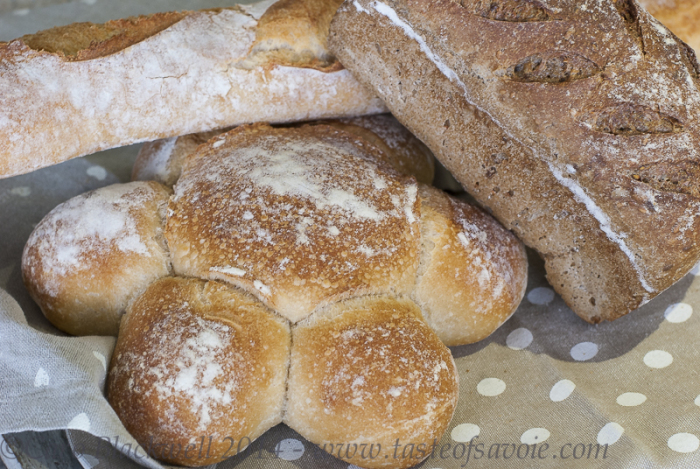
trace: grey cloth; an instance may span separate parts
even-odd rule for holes
[[[452,348],[460,376],[460,400],[452,422],[433,455],[419,467],[432,468],[484,467],[491,468],[592,468],[700,468],[700,367],[700,312],[700,282],[692,273],[643,308],[614,322],[593,326],[579,320],[546,283],[541,260],[532,253],[527,297],[513,317],[488,339],[474,345]],[[103,396],[106,371],[115,340],[107,337],[69,338],[49,325],[22,285],[20,263],[23,246],[34,226],[57,204],[85,191],[128,179],[138,145],[81,158],[23,176],[0,180],[0,314],[0,434],[32,430],[67,429],[71,446],[81,464],[88,468],[162,467],[144,454],[123,427]],[[99,21],[148,12],[182,8],[195,9],[233,3],[201,0],[98,2],[74,2],[16,14],[0,15],[0,42],[40,29],[79,20]],[[246,451],[216,466],[220,467],[347,468],[348,464],[332,457],[284,425],[276,426],[252,444]],[[473,438],[473,447],[468,454],[467,442]]]

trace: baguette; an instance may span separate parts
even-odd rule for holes
[[[164,13],[98,24],[82,23],[51,29],[0,44],[0,161],[0,178],[21,174],[75,157],[118,146],[259,121],[280,122],[369,114],[384,111],[382,103],[357,82],[328,51],[326,45],[329,22],[339,2],[335,0],[280,0],[220,9]]]
[[[551,2],[503,0],[347,0],[340,8],[331,25],[330,47],[343,64],[381,97],[398,120],[422,140],[475,198],[544,258],[548,281],[579,316],[592,323],[618,318],[649,301],[687,273],[700,258],[700,156],[700,98],[697,61],[693,51],[632,0],[572,1]]]

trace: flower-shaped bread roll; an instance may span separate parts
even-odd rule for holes
[[[447,345],[470,343],[488,336],[510,316],[523,296],[526,280],[526,259],[522,243],[482,211],[421,183],[407,173],[427,167],[419,153],[402,152],[363,126],[347,122],[276,128],[261,124],[242,127],[217,135],[174,162],[178,142],[144,152],[140,167],[175,168],[174,192],[156,182],[137,182],[104,188],[78,197],[56,208],[38,225],[25,250],[23,270],[27,285],[49,319],[69,333],[90,333],[114,330],[126,305],[108,377],[107,396],[129,432],[158,459],[182,465],[207,465],[237,453],[270,427],[283,422],[334,455],[362,467],[410,467],[428,456],[430,446],[446,429],[457,401],[457,372]],[[333,449],[340,443],[356,450],[336,454]],[[397,439],[408,451],[394,451]],[[90,207],[81,219],[78,207]]]

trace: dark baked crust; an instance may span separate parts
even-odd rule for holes
[[[700,93],[687,48],[634,2],[603,2],[598,9],[567,0],[548,3],[552,15],[544,21],[502,21],[486,18],[448,0],[408,0],[368,2],[357,0],[343,4],[331,27],[330,48],[356,76],[380,95],[395,116],[425,143],[468,190],[502,222],[544,257],[549,281],[576,313],[590,322],[612,320],[642,305],[688,272],[698,260],[699,200],[693,195],[696,182],[671,180],[688,172],[665,171],[666,167],[693,166],[698,162]],[[657,168],[653,177],[641,178],[642,168]],[[668,186],[682,185],[683,190],[667,191]]]

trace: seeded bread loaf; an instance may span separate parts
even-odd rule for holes
[[[336,0],[268,0],[257,4],[199,11],[161,13],[100,24],[82,23],[59,27],[0,44],[0,177],[12,176],[112,147],[260,121],[281,122],[337,117],[347,117],[383,111],[384,105],[353,78],[326,49],[329,21],[340,2]]]
[[[700,156],[700,98],[697,61],[693,51],[632,0],[573,1],[503,0],[346,0],[331,23],[330,47],[343,64],[383,99],[393,114],[425,143],[475,198],[544,258],[548,280],[577,314],[589,322],[612,320],[644,304],[686,274],[700,258]]]

